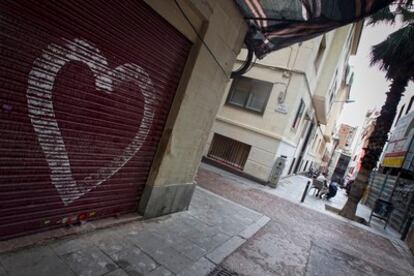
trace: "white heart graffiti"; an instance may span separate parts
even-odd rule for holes
[[[145,140],[151,127],[154,115],[153,104],[155,98],[154,87],[149,75],[138,65],[129,63],[119,66],[114,69],[109,69],[107,60],[93,44],[81,39],[75,39],[71,41],[65,40],[64,46],[51,43],[43,52],[41,56],[34,61],[32,69],[29,74],[27,91],[28,113],[39,143],[45,155],[50,171],[51,182],[56,188],[65,206],[76,200],[107,180],[117,172],[139,151]],[[144,97],[144,115],[138,126],[138,131],[130,143],[122,153],[96,172],[91,174],[79,183],[73,178],[70,162],[62,135],[57,122],[53,106],[52,93],[57,75],[64,65],[72,61],[79,61],[88,65],[95,77],[95,85],[97,90],[110,94],[120,82],[134,82],[139,88]]]

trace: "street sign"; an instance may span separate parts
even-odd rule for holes
[[[384,156],[382,163],[382,166],[386,167],[399,168],[403,168],[409,170],[414,170],[412,163],[414,156],[414,150],[413,146],[411,142],[413,137],[414,131],[414,111],[402,117],[399,121],[397,125],[393,130],[385,151]]]

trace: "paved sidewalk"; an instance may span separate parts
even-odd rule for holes
[[[262,186],[250,182],[208,166],[202,164],[197,177],[198,184],[233,201],[271,217],[271,221],[236,251],[226,258],[221,265],[225,268],[243,275],[261,276],[266,275],[390,275],[414,275],[413,258],[404,245],[397,241],[377,234],[347,220],[302,206],[265,191]]]
[[[304,176],[298,175],[290,176],[283,179],[279,182],[277,188],[273,188],[259,184],[255,182],[233,174],[208,164],[201,164],[201,169],[206,169],[234,182],[239,184],[240,189],[252,188],[260,190],[287,200],[295,204],[321,212],[328,215],[347,221],[347,220],[335,214],[330,211],[326,210],[325,205],[328,205],[340,209],[343,207],[347,200],[346,192],[339,188],[336,196],[328,201],[314,196],[314,190],[309,190],[304,202],[300,204],[300,201],[307,183],[310,179]],[[401,235],[390,227],[384,228],[384,223],[374,218],[373,218],[370,226],[365,226],[355,222],[350,222],[369,231],[394,239],[399,239]],[[371,210],[368,206],[359,203],[357,211],[357,216],[365,218],[368,222]]]
[[[273,194],[295,203],[299,203],[306,185],[310,179],[304,176],[297,175],[295,176],[291,176],[281,180],[276,190],[267,186],[261,188],[268,193]],[[305,199],[304,203],[300,203],[302,205],[309,208],[332,215],[330,211],[326,210],[325,205],[328,205],[340,209],[344,206],[348,198],[345,191],[339,188],[336,196],[328,201],[328,200],[321,199],[314,196],[314,190],[309,191]],[[383,221],[380,221],[373,217],[369,228],[364,228],[395,239],[399,239],[401,235],[390,227],[384,229],[384,225]],[[372,210],[367,206],[363,204],[359,204],[357,210],[357,216],[361,217],[368,221]]]
[[[7,275],[57,275],[61,276],[70,275],[104,275],[111,276],[134,275],[206,275],[216,267],[226,257],[235,250],[269,221],[268,217],[225,199],[201,188],[197,188],[194,195],[189,211],[150,220],[133,222],[127,224],[72,237],[43,245],[6,253],[0,255],[0,276]]]

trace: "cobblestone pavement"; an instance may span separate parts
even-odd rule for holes
[[[227,269],[245,275],[414,275],[414,269],[411,264],[412,256],[399,243],[348,222],[299,205],[263,191],[260,186],[248,185],[240,178],[218,173],[216,169],[212,169],[208,166],[202,165],[199,171],[197,179],[199,185],[238,203],[262,213],[271,218],[271,221],[224,261],[221,265]]]
[[[9,275],[49,276],[82,275],[102,275],[111,276],[134,275],[206,275],[211,271],[229,255],[269,221],[266,216],[223,198],[201,188],[197,188],[194,195],[189,211],[146,221],[138,221],[114,227],[96,231],[41,245],[6,253],[0,255],[0,276]]]
[[[320,212],[342,219],[342,218],[325,209],[325,205],[329,205],[338,209],[342,208],[347,200],[346,194],[344,190],[339,189],[337,195],[328,201],[318,198],[314,196],[314,190],[310,190],[307,195],[304,202],[299,203],[307,183],[311,179],[300,175],[296,175],[285,178],[280,181],[276,189],[272,188],[268,186],[260,185],[256,183],[222,170],[207,164],[202,164],[202,167],[207,168],[212,171],[216,172],[222,176],[233,180],[244,186],[249,186],[288,200],[296,204],[319,211]],[[373,218],[369,227],[367,227],[360,225],[359,226],[375,233],[396,239],[398,239],[401,235],[390,227],[384,228],[384,222]],[[371,212],[370,208],[360,203],[357,210],[357,216],[364,218],[368,221]]]

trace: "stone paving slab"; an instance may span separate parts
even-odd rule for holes
[[[158,267],[154,270],[149,273],[148,276],[168,276],[173,275],[172,273],[165,268],[161,266]]]
[[[70,268],[76,274],[81,276],[102,275],[112,271],[116,269],[117,265],[97,247],[91,245],[91,247],[78,250],[72,253],[67,254],[62,256],[61,258]]]
[[[395,274],[376,265],[355,257],[340,250],[335,248],[326,248],[313,244],[311,248],[306,273],[307,276],[329,276],[333,273],[337,276],[359,275],[374,276],[380,275],[383,276],[390,276]]]
[[[32,248],[29,249],[2,255],[1,256],[1,263],[6,271],[6,275],[14,275],[18,276],[33,275],[59,275],[66,276],[76,275],[71,270],[68,264],[64,263],[53,251],[53,250],[46,246],[42,246],[38,247]]]
[[[135,221],[121,225],[59,240],[43,245],[0,254],[0,276],[19,275],[28,275],[32,276],[43,275],[106,275],[110,276],[143,275],[163,276],[176,275],[206,275],[214,269],[216,264],[220,262],[246,241],[247,234],[252,235],[267,223],[268,218],[257,212],[223,198],[201,188],[196,188],[189,211],[144,221]]]
[[[248,239],[250,238],[259,230],[270,221],[270,218],[266,217],[263,217],[256,222],[252,224],[244,230],[243,231],[239,233],[239,236],[247,240]]]
[[[128,223],[137,221],[142,220],[142,216],[141,216],[136,213],[131,213],[115,218],[106,218],[97,220],[89,221],[87,223],[70,227],[64,227],[51,230],[17,238],[15,238],[8,240],[4,240],[0,241],[0,254],[6,252],[14,251],[18,250],[22,248],[34,246],[47,243],[57,239],[67,238],[72,235],[76,235],[85,234],[90,232],[94,232],[97,230],[117,226]]]
[[[105,274],[105,276],[129,276],[124,270],[120,269],[117,269],[109,273]]]
[[[179,276],[200,276],[207,275],[212,271],[213,271],[216,266],[215,264],[210,261],[206,258],[205,259],[204,257],[200,259],[190,267],[188,268],[184,271],[179,274]]]
[[[6,276],[7,275],[5,270],[1,264],[0,266],[0,276]]]
[[[236,236],[234,236],[216,249],[205,256],[209,259],[209,260],[216,264],[219,264],[228,256],[234,251],[240,247],[246,240],[240,237]]]

